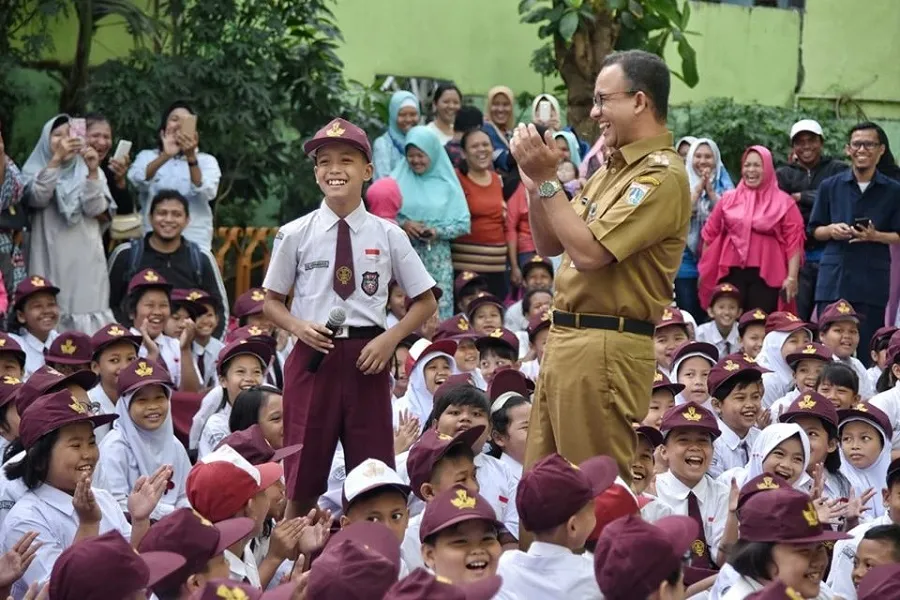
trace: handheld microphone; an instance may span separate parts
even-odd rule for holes
[[[330,338],[332,338],[336,329],[342,326],[346,319],[346,313],[344,309],[340,307],[335,307],[330,310],[328,320],[325,327],[332,332]],[[326,355],[320,351],[313,355],[308,364],[307,371],[311,373],[316,373]]]

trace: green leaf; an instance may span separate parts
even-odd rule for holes
[[[674,0],[657,0],[652,3],[652,12],[659,14],[673,24],[679,24],[681,21],[681,16],[676,3]]]
[[[629,0],[628,7],[629,12],[636,18],[639,19],[643,18],[644,14],[644,10],[641,4],[638,0]]]
[[[682,11],[681,29],[686,29],[690,20],[691,12],[690,4],[689,0],[685,0]]]
[[[521,0],[518,6],[518,14],[523,15],[529,12],[534,8],[538,1],[539,0]]]
[[[570,42],[578,27],[579,22],[578,13],[573,11],[563,15],[559,25],[559,34],[566,42]]]
[[[637,29],[637,24],[633,16],[630,12],[624,12],[619,15],[619,19],[621,23],[625,28],[630,29]]]
[[[696,57],[696,53],[692,46],[684,39],[678,43],[678,52],[682,59],[682,72],[685,83],[690,87],[695,87],[699,81],[699,74],[697,68]]]
[[[616,11],[625,9],[628,4],[628,0],[608,0],[607,3],[608,8],[612,11]]]
[[[543,6],[534,10],[528,14],[522,17],[521,21],[525,23],[538,23],[546,19],[548,15],[552,9],[549,7]]]

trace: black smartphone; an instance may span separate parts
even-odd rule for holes
[[[429,238],[433,236],[432,232],[430,230],[426,230],[421,233],[419,237],[422,238]]]
[[[859,217],[854,219],[854,223],[853,227],[859,229],[866,229],[870,225],[871,221],[868,217]]]

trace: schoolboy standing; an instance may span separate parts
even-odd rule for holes
[[[708,309],[708,314],[711,320],[697,327],[696,336],[697,341],[707,342],[715,345],[721,357],[738,351],[740,344],[740,338],[738,328],[738,320],[741,314],[740,297],[740,290],[731,284],[725,283],[719,285],[714,288]]]
[[[347,472],[370,456],[394,466],[392,415],[389,365],[398,342],[420,327],[437,307],[432,291],[435,283],[414,251],[406,234],[397,226],[367,213],[361,198],[363,182],[372,178],[371,147],[364,131],[343,119],[334,119],[304,145],[304,151],[315,159],[315,177],[325,197],[320,208],[282,227],[276,236],[272,257],[263,285],[266,290],[265,316],[300,340],[286,362],[284,410],[286,444],[304,443],[303,451],[287,461],[288,517],[304,515],[315,506],[316,499],[326,490],[331,458],[338,439],[343,443]],[[385,308],[388,298],[388,284],[392,276],[415,302],[397,325],[385,331]],[[343,308],[347,315],[344,324],[332,332],[325,327],[331,308]],[[321,352],[326,354],[317,372],[309,372],[309,362]],[[285,305],[285,298],[293,290],[294,299],[290,312]]]

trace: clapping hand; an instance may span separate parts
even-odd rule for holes
[[[149,334],[149,319],[145,319],[139,328],[143,339],[142,342],[143,347],[147,350],[147,360],[155,362],[159,360],[160,352],[159,347]]]
[[[296,561],[300,552],[299,544],[301,535],[304,528],[308,524],[308,519],[304,517],[298,517],[291,519],[285,519],[278,523],[273,530],[269,547],[268,554],[280,561],[288,560],[292,560]]]
[[[399,424],[394,433],[394,449],[395,455],[399,454],[409,449],[419,433],[419,420],[407,410],[402,410],[399,415]]]
[[[128,497],[127,506],[133,521],[147,521],[166,491],[170,480],[174,473],[172,467],[168,465],[161,465],[151,477],[142,476],[138,479],[132,492]]]
[[[91,488],[91,478],[89,473],[83,473],[76,485],[73,497],[73,505],[80,523],[85,524],[90,524],[99,523],[102,517],[102,513]]]
[[[330,532],[333,520],[329,512],[326,512],[317,519],[317,509],[312,509],[305,519],[308,523],[302,530],[300,534],[299,547],[300,552],[307,556],[312,556],[324,547],[330,536]]]
[[[198,144],[198,136],[196,132],[191,134],[183,132],[179,130],[176,134],[176,143],[186,158],[191,159],[195,158]]]
[[[42,546],[42,542],[35,543],[38,535],[36,532],[28,532],[18,540],[11,550],[0,556],[0,588],[7,589],[22,577],[34,560],[38,549]]]
[[[179,337],[181,350],[190,349],[196,334],[196,324],[191,318],[187,318],[182,321],[184,325],[184,329]]]
[[[534,191],[535,186],[545,181],[552,181],[557,179],[557,167],[563,156],[556,146],[550,131],[546,132],[542,139],[534,125],[528,125],[520,124],[515,130],[510,145],[511,151],[523,176],[522,181],[530,191]]]

